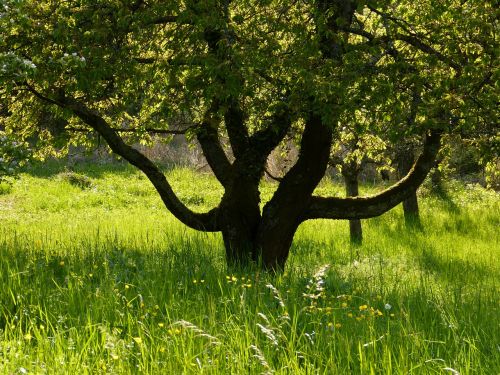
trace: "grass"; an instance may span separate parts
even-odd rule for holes
[[[57,164],[38,168],[0,192],[0,373],[68,374],[76,370],[80,373],[255,374],[500,374],[499,289],[500,272],[499,231],[499,195],[471,186],[450,185],[447,197],[422,196],[421,205],[425,231],[405,231],[400,208],[374,219],[364,221],[365,242],[358,250],[349,245],[347,222],[310,221],[299,228],[285,274],[273,277],[254,269],[227,270],[220,236],[198,233],[185,228],[166,212],[154,191],[141,174],[126,166],[81,165],[72,172],[62,170]],[[182,169],[166,172],[182,199],[195,209],[204,210],[216,204],[222,192],[211,177]],[[340,194],[343,188],[326,181],[320,187],[323,193]],[[263,183],[264,199],[268,198],[275,187],[270,183]]]

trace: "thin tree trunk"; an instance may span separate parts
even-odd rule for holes
[[[346,197],[355,197],[359,195],[359,188],[358,175],[359,171],[356,165],[344,165],[342,172],[344,178],[346,190]],[[351,244],[356,245],[361,245],[363,236],[362,233],[362,225],[360,219],[354,219],[350,220],[349,219],[350,237]]]
[[[405,224],[409,228],[420,228],[421,226],[417,193],[415,189],[406,200],[402,200]],[[407,175],[413,165],[415,158],[414,150],[411,145],[407,145],[398,150],[397,159],[398,178],[400,179]]]

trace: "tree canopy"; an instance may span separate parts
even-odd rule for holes
[[[26,137],[53,138],[54,134],[44,127],[40,112],[62,119],[60,130],[72,144],[89,142],[90,131],[99,133],[115,152],[147,174],[169,210],[186,225],[199,230],[222,231],[229,260],[262,257],[265,265],[275,268],[283,266],[297,226],[304,220],[318,218],[349,219],[377,216],[398,204],[420,185],[433,163],[442,133],[458,133],[476,137],[497,137],[498,103],[498,15],[493,1],[428,0],[424,1],[334,0],[297,1],[287,0],[217,0],[197,1],[99,0],[51,1],[3,0],[0,13],[0,95],[11,115],[4,121],[7,130]],[[425,146],[412,171],[394,187],[369,198],[314,197],[313,191],[325,173],[331,148],[346,123],[362,134],[391,133],[394,140],[407,135],[425,135]],[[219,206],[207,213],[194,213],[179,200],[160,169],[129,144],[149,137],[151,132],[182,133],[197,139],[212,170],[226,191]],[[301,149],[298,161],[283,178],[274,196],[261,211],[258,183],[264,172],[266,158],[288,133],[298,135]],[[220,135],[228,136],[234,161],[221,145]]]

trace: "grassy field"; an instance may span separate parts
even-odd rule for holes
[[[80,166],[74,175],[53,164],[24,175],[10,187],[0,187],[0,374],[66,374],[70,373],[237,374],[500,374],[500,251],[499,236],[500,212],[499,195],[474,187],[450,186],[447,197],[424,195],[421,201],[424,232],[405,230],[400,207],[376,219],[364,221],[365,243],[358,249],[350,248],[347,222],[312,221],[300,227],[285,274],[274,277],[254,269],[227,270],[220,236],[194,232],[181,225],[165,210],[155,192],[141,174],[126,166]],[[216,204],[222,192],[210,176],[179,169],[167,173],[183,200],[200,211]],[[323,193],[341,194],[342,188],[326,181],[320,186]],[[263,184],[264,198],[272,193],[274,185]]]

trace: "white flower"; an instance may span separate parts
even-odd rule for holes
[[[392,306],[388,303],[387,302],[384,306],[385,310],[391,310]]]
[[[77,53],[75,52],[71,54],[73,55],[72,56],[76,57],[77,55]]]
[[[68,53],[64,53],[64,57],[68,57]]]

